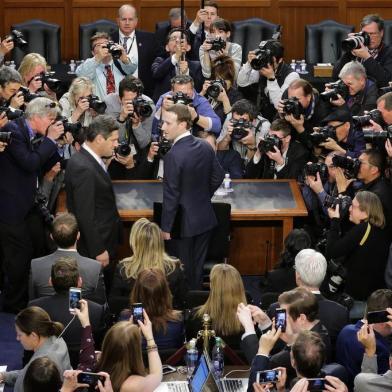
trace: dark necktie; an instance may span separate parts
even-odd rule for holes
[[[129,38],[129,37],[124,36],[123,41],[123,47],[125,51],[126,53],[127,51],[127,42]]]
[[[107,94],[114,93],[115,91],[115,82],[113,73],[110,65],[105,65],[106,75],[106,86]]]

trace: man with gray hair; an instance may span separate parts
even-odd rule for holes
[[[25,117],[9,122],[2,130],[11,134],[11,142],[0,156],[0,170],[2,177],[0,184],[0,251],[3,255],[3,268],[5,276],[5,282],[3,294],[3,310],[16,313],[25,307],[27,302],[27,289],[30,264],[33,248],[28,222],[33,210],[36,193],[38,173],[50,162],[55,162],[59,159],[56,141],[64,131],[63,127],[50,127],[60,112],[58,105],[49,99],[44,97],[35,99],[26,106]]]
[[[347,88],[347,94],[335,94],[330,100],[331,104],[335,106],[347,106],[353,116],[363,115],[365,111],[369,111],[375,108],[376,106],[378,95],[378,89],[376,83],[372,80],[367,78],[365,67],[358,61],[351,61],[344,65],[339,74],[339,78]],[[332,88],[331,84],[326,84],[326,91],[328,91]]]

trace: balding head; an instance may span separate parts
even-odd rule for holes
[[[131,5],[127,4],[120,6],[118,13],[117,23],[121,32],[126,36],[128,36],[133,33],[133,32],[136,28],[138,20],[137,12],[136,8]]]

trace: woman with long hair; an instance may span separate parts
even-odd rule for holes
[[[33,351],[34,352],[30,360],[23,369],[7,372],[0,373],[0,383],[5,381],[6,385],[13,386],[15,392],[23,392],[24,378],[29,365],[37,358],[47,356],[56,363],[56,364],[61,375],[65,370],[71,368],[67,346],[63,339],[59,338],[64,326],[60,323],[52,321],[47,313],[42,309],[35,306],[31,306],[19,312],[15,319],[16,336],[25,350]]]
[[[123,308],[127,306],[129,296],[138,275],[142,270],[152,268],[157,268],[164,273],[168,281],[171,292],[173,296],[173,307],[179,310],[183,308],[186,295],[185,279],[181,264],[179,260],[170,256],[165,252],[164,243],[159,226],[145,218],[141,218],[133,224],[130,235],[130,245],[133,255],[122,260],[117,267],[114,278],[109,301],[109,305],[112,312],[119,313]]]

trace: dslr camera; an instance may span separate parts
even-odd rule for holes
[[[56,122],[61,121],[63,125],[64,129],[64,133],[61,137],[65,135],[66,132],[68,132],[72,134],[73,135],[77,134],[81,131],[82,127],[81,123],[80,122],[76,122],[74,123],[69,122],[67,118],[60,115],[56,118]]]
[[[153,111],[151,106],[149,102],[139,95],[132,102],[134,110],[134,111],[139,117],[146,118],[151,116]]]
[[[338,80],[338,81],[331,83],[330,82],[327,86],[331,89],[320,94],[321,98],[326,101],[334,100],[338,99],[338,93],[345,100],[349,93],[349,89],[347,86],[342,80]]]
[[[173,95],[171,99],[173,100],[174,104],[179,104],[188,105],[192,103],[193,101],[192,99],[182,92],[180,91]]]
[[[31,93],[29,89],[28,88],[24,86],[20,86],[19,91],[22,92],[24,98],[24,102],[27,103],[31,101],[36,98],[40,97],[40,95],[39,94]]]
[[[266,137],[259,142],[258,147],[259,151],[263,153],[271,152],[275,152],[275,147],[279,149],[280,151],[281,144],[281,140],[275,135],[266,135]]]
[[[152,141],[158,143],[158,157],[161,159],[169,152],[172,146],[172,142],[165,138],[161,132],[160,136],[156,137],[158,136],[154,135]]]
[[[129,155],[131,153],[131,149],[128,143],[128,141],[123,141],[114,149],[114,153],[121,156],[125,157]]]
[[[281,102],[283,102],[283,114],[288,115],[293,114],[294,118],[299,119],[301,115],[302,113],[303,115],[303,108],[299,101],[297,97],[290,97],[292,98],[285,99]]]
[[[89,108],[93,109],[96,113],[100,114],[104,114],[107,106],[105,102],[101,101],[98,96],[92,94],[84,98],[87,98],[89,103]]]
[[[9,107],[5,106],[0,106],[0,113],[1,115],[4,111],[5,112],[7,119],[11,121],[19,118],[23,116],[24,112],[21,110],[17,109],[11,110]]]
[[[363,131],[365,141],[369,143],[380,142],[385,145],[386,140],[388,140],[392,141],[392,125],[386,128],[386,130],[379,132],[375,132],[371,130],[367,131]]]
[[[207,88],[206,95],[211,98],[216,100],[219,95],[226,87],[225,81],[221,79],[217,79],[212,81],[209,87]]]
[[[332,138],[332,139],[336,140],[336,130],[333,126],[329,125],[322,127],[317,131],[314,131],[313,133],[309,135],[312,142],[314,146],[318,146],[322,143],[326,142],[328,138]]]
[[[334,197],[330,195],[327,194],[323,204],[323,206],[327,208],[331,208],[335,209],[338,204],[339,206],[340,218],[344,218],[348,215],[349,209],[352,203],[352,201],[351,197],[347,196],[339,197]]]
[[[366,126],[371,125],[370,120],[371,120],[380,125],[380,126],[384,126],[385,124],[382,114],[378,109],[373,109],[366,114],[361,116],[353,116],[353,121],[356,126],[360,126],[362,127]]]
[[[270,49],[266,49],[265,47],[268,41],[262,41],[259,45],[259,47],[254,51],[256,56],[255,58],[251,60],[250,64],[253,70],[259,70],[268,66],[268,65],[273,63],[273,55],[271,50]]]
[[[390,92],[392,92],[392,86],[389,86],[385,87],[379,88],[380,94],[379,94],[380,96]]]
[[[231,123],[233,127],[233,130],[231,136],[232,139],[237,141],[245,137],[249,134],[249,130],[253,127],[252,123],[241,118],[242,119],[231,119]]]
[[[319,173],[321,181],[324,183],[328,178],[329,174],[327,165],[323,163],[309,163],[304,166],[303,173],[303,177],[312,176],[317,177],[317,173]]]
[[[0,132],[0,142],[1,142],[5,143],[10,144],[12,140],[12,135],[11,137],[12,133],[10,132]]]
[[[112,41],[108,41],[107,45],[105,46],[103,46],[103,48],[107,48],[113,59],[118,59],[120,58],[122,54],[122,50],[118,48],[118,47],[116,43]]]
[[[17,30],[12,30],[11,33],[4,39],[11,39],[14,44],[14,46],[19,48],[22,49],[28,44],[24,37],[23,33]]]
[[[48,73],[42,72],[39,76],[39,78],[42,82],[42,84],[46,84],[50,90],[51,90],[56,93],[60,92],[61,88],[61,81],[52,77],[52,73],[46,72]]]
[[[362,43],[365,46],[369,46],[370,42],[370,35],[366,32],[360,32],[354,34],[346,39],[342,41],[342,49],[347,52],[355,49],[359,49],[360,48]]]
[[[332,158],[333,165],[336,167],[339,167],[343,169],[345,173],[345,175],[349,178],[356,178],[358,174],[360,168],[361,162],[357,159],[350,159],[344,156],[340,156],[336,155]]]
[[[212,46],[210,50],[219,51],[225,48],[226,46],[226,41],[221,38],[222,37],[218,37],[211,40],[207,40],[207,43],[211,44]]]

